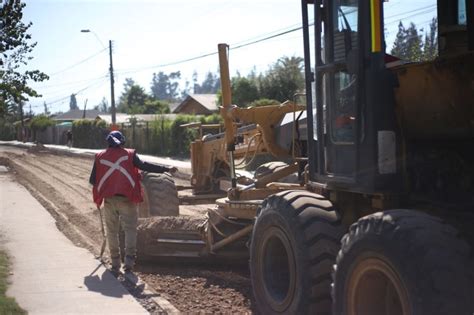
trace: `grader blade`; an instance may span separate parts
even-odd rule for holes
[[[180,257],[197,258],[205,256],[205,242],[201,240],[199,232],[197,231],[173,230],[175,231],[161,231],[157,237],[149,238],[138,237],[137,248],[140,256],[147,260],[152,260],[164,257]]]
[[[151,260],[162,257],[187,257],[194,258],[204,256],[205,250],[205,242],[203,241],[199,231],[200,227],[204,222],[203,218],[179,217],[152,217],[140,220],[137,232],[137,250],[140,258],[146,260]]]

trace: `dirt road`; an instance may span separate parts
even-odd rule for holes
[[[91,196],[91,187],[88,182],[93,158],[63,153],[54,153],[48,150],[40,148],[24,149],[4,146],[0,146],[0,163],[9,166],[13,171],[18,182],[25,186],[56,219],[58,228],[76,244],[89,250],[96,255],[99,253],[102,240],[100,229],[100,220]],[[253,313],[252,293],[247,266],[199,265],[188,262],[184,259],[180,262],[140,265],[136,269],[136,274],[141,278],[153,289],[167,299],[182,312],[203,313]],[[180,213],[185,215],[196,216],[202,215],[205,208],[201,206],[181,206]],[[181,179],[177,179],[177,184],[189,184]]]

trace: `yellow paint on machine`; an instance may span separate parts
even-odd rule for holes
[[[382,47],[381,34],[381,25],[380,8],[380,4],[381,0],[370,0],[371,12],[371,45],[372,51],[373,53],[380,52]]]

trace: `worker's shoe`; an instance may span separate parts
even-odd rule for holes
[[[121,262],[120,257],[112,257],[111,260],[111,272],[115,274],[121,273],[120,272]]]
[[[124,271],[128,272],[132,271],[135,264],[136,257],[131,255],[127,255],[125,256],[124,265]]]

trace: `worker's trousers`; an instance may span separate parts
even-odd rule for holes
[[[105,198],[104,203],[104,209],[107,240],[111,259],[120,257],[119,238],[120,225],[121,223],[125,236],[125,255],[136,256],[137,223],[138,219],[137,211],[138,213],[138,204],[132,203],[127,197],[121,196],[112,196],[114,197]]]

